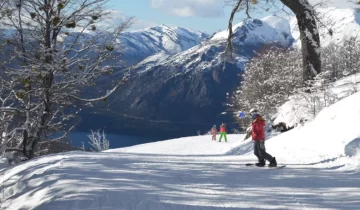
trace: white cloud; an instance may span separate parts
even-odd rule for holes
[[[218,17],[224,15],[223,6],[224,8],[224,1],[220,0],[150,0],[151,6],[156,9],[158,9],[168,14],[179,16],[187,17],[191,16],[210,17]]]
[[[125,20],[129,18],[129,16],[118,10],[112,10],[112,17],[102,21],[99,26],[105,28],[110,26],[111,27],[118,25]],[[159,24],[153,21],[142,20],[138,20],[136,18],[134,23],[128,30],[132,31],[135,30],[139,30],[147,28],[154,26],[159,25]]]

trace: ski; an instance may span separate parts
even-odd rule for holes
[[[277,169],[286,167],[286,165],[279,165],[275,167],[272,167],[266,166],[268,168],[277,168]],[[245,164],[245,166],[254,166],[256,165],[252,163],[249,163]],[[260,168],[264,168],[265,166],[263,167],[258,167]]]

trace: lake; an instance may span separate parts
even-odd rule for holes
[[[117,134],[106,134],[107,139],[110,141],[110,147],[111,149],[116,148],[127,147],[136,145],[140,144],[149,143],[157,141],[165,140],[168,138],[162,137],[156,137],[140,136],[136,136]],[[82,147],[84,142],[84,144],[86,148],[90,147],[88,135],[91,133],[87,132],[73,132],[68,135],[69,140],[72,144],[73,145],[77,147]]]

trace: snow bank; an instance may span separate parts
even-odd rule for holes
[[[333,99],[339,100],[348,96],[360,90],[360,74],[355,74],[341,79],[332,84],[326,88],[326,93],[324,90],[320,90],[312,96],[299,94],[291,96],[288,101],[278,108],[278,112],[273,118],[273,124],[285,123],[288,127],[292,127],[302,125],[313,120],[315,116],[314,115],[314,108],[312,102],[309,101],[310,97],[317,97],[321,103],[325,104],[323,100],[324,95],[330,95]],[[322,107],[316,107],[316,111],[315,115],[322,109]]]
[[[345,153],[346,155],[351,157],[358,156],[360,155],[360,137],[359,137],[355,139],[349,143],[345,146]]]
[[[277,126],[280,123],[284,123],[288,127],[295,127],[301,125],[306,122],[314,118],[313,117],[312,115],[308,114],[308,105],[307,107],[308,102],[302,98],[300,97],[291,97],[289,101],[283,104],[282,106],[278,108],[278,113],[273,117],[274,119],[272,123]]]
[[[270,139],[267,142],[269,152],[274,154],[282,162],[313,163],[326,160],[335,159],[347,155],[345,149],[348,144],[360,136],[360,92],[359,92],[342,100],[320,112],[314,120],[300,128],[297,128]]]
[[[219,134],[217,137],[217,141],[211,141],[211,135],[205,135],[207,136],[188,137],[158,142],[138,145],[124,148],[108,150],[105,152],[121,152],[132,153],[155,154],[178,155],[215,155],[224,154],[239,146],[243,143],[244,135],[227,135],[228,141],[226,144],[222,138],[222,142],[218,142],[219,138]]]

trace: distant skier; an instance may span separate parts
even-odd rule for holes
[[[225,128],[225,123],[222,123],[220,127],[220,137],[219,142],[221,142],[223,136],[225,138],[225,142],[227,142],[227,138],[226,134],[227,136],[226,126]]]
[[[250,110],[250,114],[253,121],[252,124],[252,139],[254,142],[254,151],[255,157],[256,155],[258,159],[258,163],[255,164],[256,166],[261,167],[265,166],[265,160],[267,160],[271,163],[269,163],[269,167],[276,167],[277,165],[276,159],[266,152],[265,143],[265,128],[264,130],[265,125],[265,121],[262,116],[258,113],[258,110],[254,108]]]
[[[214,125],[211,130],[212,138],[213,141],[216,141],[216,137],[217,133],[216,125]]]

